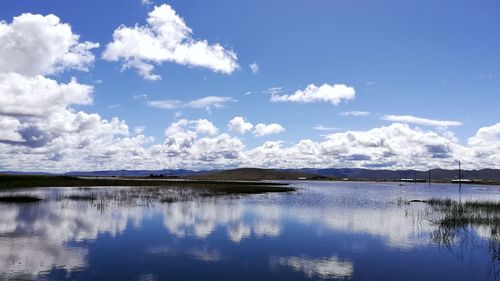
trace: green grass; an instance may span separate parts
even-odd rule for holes
[[[455,228],[471,226],[487,226],[496,227],[500,226],[500,202],[486,201],[458,201],[450,199],[431,199],[424,202],[435,208],[443,214],[445,214],[435,222],[441,226]]]
[[[453,251],[455,246],[461,247],[465,245],[467,247],[476,243],[475,233],[470,230],[481,228],[484,230],[483,234],[488,234],[488,244],[487,249],[494,264],[500,262],[500,202],[484,201],[458,201],[450,199],[432,199],[424,201],[434,209],[434,212],[426,213],[430,221],[434,223],[437,227],[431,235],[431,240],[438,245],[443,246]]]
[[[467,209],[473,209],[486,211],[491,212],[500,212],[500,202],[492,201],[466,201],[460,202],[455,200],[449,199],[431,199],[426,201],[429,205],[436,206]]]
[[[9,189],[37,187],[79,187],[102,186],[145,186],[192,188],[203,189],[219,193],[240,194],[251,194],[273,192],[286,192],[295,191],[295,188],[287,186],[287,184],[262,182],[221,181],[213,181],[191,180],[182,181],[162,180],[149,180],[137,178],[118,178],[114,179],[94,178],[83,178],[68,176],[51,176],[29,175],[0,175],[0,191]]]

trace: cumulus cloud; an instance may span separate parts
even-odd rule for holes
[[[203,98],[192,100],[193,101],[184,102],[177,100],[158,100],[148,101],[147,104],[152,107],[163,109],[169,109],[190,108],[201,108],[205,109],[209,111],[213,108],[220,108],[224,107],[226,103],[233,102],[237,102],[237,100],[231,97],[215,96],[208,96]]]
[[[277,123],[273,123],[269,124],[260,123],[254,126],[252,123],[248,122],[244,118],[240,116],[236,116],[228,122],[228,127],[229,131],[240,134],[244,134],[253,130],[253,134],[257,137],[261,137],[266,135],[275,134],[281,133],[285,131],[284,127]]]
[[[4,133],[0,140],[0,144],[4,145],[0,152],[5,157],[26,153],[24,159],[30,158],[28,148],[33,149],[33,158],[59,160],[62,155],[70,157],[77,157],[79,149],[82,157],[91,157],[83,153],[92,154],[99,154],[119,149],[113,145],[119,145],[123,137],[127,138],[129,134],[128,127],[125,122],[113,117],[110,121],[101,118],[98,114],[91,114],[80,111],[76,111],[70,108],[74,105],[86,105],[92,103],[92,96],[93,88],[88,85],[80,84],[74,79],[66,84],[38,75],[33,77],[23,76],[16,73],[0,73],[0,128]],[[144,139],[138,143],[143,143]]]
[[[248,122],[242,117],[238,116],[231,119],[228,123],[228,127],[229,131],[235,132],[239,134],[244,134],[249,131],[253,130],[253,125],[249,122]]]
[[[236,53],[223,47],[219,44],[210,44],[205,40],[197,40],[193,39],[191,30],[171,6],[164,4],[153,9],[148,15],[147,24],[143,26],[126,27],[122,25],[114,31],[112,42],[108,44],[102,55],[103,59],[111,61],[121,61],[123,69],[134,68],[144,78],[150,80],[160,80],[161,76],[153,73],[154,66],[168,61],[182,65],[207,68],[215,72],[230,74],[238,68]]]
[[[154,138],[145,136],[140,128],[131,133],[126,122],[117,118],[104,119],[98,114],[75,110],[76,106],[89,105],[93,102],[94,87],[80,83],[75,79],[59,81],[46,76],[69,69],[89,70],[94,59],[91,50],[97,44],[80,41],[67,24],[61,23],[57,17],[26,14],[14,19],[12,23],[0,23],[0,73],[0,170],[36,171],[97,170],[131,168],[135,169],[174,168],[188,168],[197,169],[239,167],[244,166],[282,168],[317,167],[350,167],[405,168],[454,167],[457,159],[461,159],[467,168],[499,167],[499,139],[500,123],[479,129],[475,136],[468,139],[467,145],[462,145],[452,136],[446,133],[419,129],[406,124],[397,123],[365,131],[347,131],[327,135],[323,141],[301,140],[290,146],[279,140],[266,142],[252,149],[246,149],[244,143],[232,134],[242,134],[251,132],[257,137],[286,131],[281,125],[276,123],[254,125],[239,115],[228,122],[229,133],[222,133],[213,123],[205,119],[191,120],[184,119],[178,120],[167,126],[164,139],[152,145]],[[278,95],[282,88],[277,87],[267,90],[275,100],[302,102],[324,101],[334,104],[354,97],[354,89],[343,85],[324,85],[320,87],[310,85],[304,90],[291,95]],[[146,27],[128,28],[135,32],[170,26],[177,28],[184,26],[188,32],[180,34],[175,42],[189,46],[200,42],[188,39],[191,33],[182,20],[169,18],[169,22],[157,22],[165,19],[156,14],[165,11],[175,14],[169,7],[164,5],[152,12]],[[229,97],[211,96],[191,101],[164,101],[155,105],[164,108],[217,108],[235,100]],[[145,64],[145,68],[152,67],[157,61],[132,57],[123,58],[124,63]],[[248,234],[245,226],[235,225],[230,232],[235,241]],[[259,232],[272,234],[279,231],[269,225],[261,225]],[[176,35],[176,30],[155,30],[150,36],[158,36],[164,32],[172,36]],[[23,25],[38,31],[34,34],[21,32]],[[41,55],[37,48],[50,48],[46,55]],[[436,126],[444,127],[456,124],[431,122]],[[11,41],[25,47],[17,49],[10,46]],[[33,44],[25,37],[32,36]],[[15,56],[20,60],[9,62]],[[207,231],[199,228],[200,234]],[[316,129],[326,129],[317,125]]]
[[[276,123],[266,124],[260,123],[256,125],[255,125],[253,133],[257,136],[259,137],[272,134],[276,134],[281,133],[285,131],[285,128],[280,125],[281,124]]]
[[[35,14],[25,13],[13,19],[12,23],[0,22],[0,72],[5,73],[14,72],[24,76],[47,75],[57,73],[67,69],[74,69],[87,71],[94,60],[94,56],[90,50],[99,46],[99,44],[90,42],[79,42],[79,35],[73,33],[70,24],[61,23],[59,18],[52,14],[44,16]]]
[[[289,147],[283,147],[283,141],[266,142],[262,145],[246,152],[247,158],[253,161],[253,166],[282,168],[289,167],[354,167],[377,168],[416,168],[425,169],[431,167],[455,167],[458,155],[468,159],[469,163],[479,163],[481,159],[472,159],[467,157],[469,149],[460,145],[454,140],[435,132],[412,128],[405,124],[395,123],[389,126],[377,128],[366,131],[353,131],[341,132],[327,135],[324,141],[316,142],[306,139],[300,141],[296,144]]]
[[[79,41],[79,36],[72,33],[70,25],[60,22],[59,18],[53,15],[46,16],[29,14],[24,14],[14,18],[11,24],[0,22],[0,158],[9,160],[2,161],[1,168],[7,167],[17,170],[43,169],[62,171],[68,168],[68,164],[73,164],[75,168],[84,167],[98,169],[104,167],[110,158],[134,159],[143,158],[145,149],[141,146],[153,140],[142,135],[130,136],[127,124],[118,118],[104,119],[98,114],[74,110],[74,106],[92,104],[93,86],[78,83],[74,77],[67,84],[45,76],[69,69],[86,71],[91,67],[94,57],[90,51],[99,44]]]
[[[259,65],[257,63],[253,63],[249,65],[249,67],[250,69],[253,74],[258,74],[259,72]]]
[[[344,116],[369,116],[370,114],[370,112],[362,111],[349,111],[345,112],[341,112],[337,115]]]
[[[59,83],[54,80],[39,75],[32,77],[28,77],[15,73],[10,73],[4,74],[0,73],[0,96],[2,97],[0,101],[0,114],[15,116],[20,116],[45,115],[66,107],[72,104],[84,105],[92,103],[91,94],[93,90],[92,86],[80,84],[74,78],[67,84]]]
[[[407,124],[397,123],[364,131],[348,131],[329,134],[321,141],[315,141],[304,139],[288,146],[282,141],[267,141],[252,149],[247,149],[241,140],[226,133],[222,133],[213,123],[205,119],[191,120],[183,119],[173,122],[165,131],[165,140],[161,143],[146,147],[150,140],[143,135],[129,136],[127,124],[117,119],[107,121],[94,114],[65,112],[54,115],[46,125],[25,131],[21,129],[26,124],[13,117],[7,116],[0,120],[0,130],[3,138],[0,142],[0,156],[7,161],[2,161],[2,169],[33,170],[48,170],[56,171],[62,169],[113,169],[128,167],[147,169],[162,167],[167,168],[180,168],[203,169],[251,166],[264,168],[347,167],[402,169],[455,168],[457,159],[461,159],[466,168],[499,167],[499,139],[500,123],[479,129],[476,135],[470,138],[467,146],[462,145],[454,138],[441,131],[437,132],[411,127]],[[237,116],[228,122],[229,132],[237,134],[252,132],[256,137],[285,130],[280,126],[271,124],[258,124],[254,126],[243,117]],[[16,144],[25,141],[24,145]]]
[[[298,90],[294,93],[289,95],[282,95],[272,94],[271,99],[272,102],[292,102],[301,103],[324,102],[328,102],[334,105],[338,105],[342,100],[350,100],[355,98],[355,92],[354,88],[341,84],[333,84],[335,85],[324,84],[319,87],[313,84],[309,84],[304,90]]]
[[[500,123],[493,124],[495,125],[480,128],[474,136],[468,139],[468,144],[473,150],[472,157],[476,159],[481,159],[483,167],[498,167],[498,163],[500,163]]]
[[[228,162],[237,162],[244,158],[242,150],[244,146],[241,141],[226,134],[217,135],[218,130],[212,123],[205,119],[193,120],[181,119],[171,124],[165,131],[166,138],[163,144],[152,146],[151,151],[152,155],[161,156],[158,160],[170,165],[174,164],[188,166],[193,164],[201,166],[208,164],[223,166]]]
[[[407,115],[386,115],[382,117],[382,119],[383,120],[394,122],[399,122],[419,125],[428,126],[438,127],[442,127],[461,126],[463,122],[455,121],[448,121],[429,119]]]
[[[21,122],[17,119],[12,117],[6,116],[0,116],[0,141],[20,142],[23,141],[23,137],[21,136],[19,132],[21,128]]]
[[[209,121],[205,119],[201,119],[197,121],[196,127],[196,131],[202,134],[214,135],[217,134],[218,130],[214,125],[214,124]]]

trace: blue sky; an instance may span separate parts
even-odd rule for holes
[[[65,67],[63,71],[40,73],[48,78],[65,84],[74,76],[80,84],[93,86],[92,103],[72,103],[65,105],[66,109],[98,114],[104,121],[116,117],[126,122],[131,135],[135,127],[143,127],[142,135],[155,139],[140,146],[145,149],[165,143],[165,129],[181,119],[192,120],[207,119],[218,128],[218,134],[228,133],[228,121],[239,115],[252,125],[277,123],[284,129],[258,137],[250,131],[244,134],[230,134],[242,142],[245,148],[240,152],[250,157],[248,151],[260,147],[267,141],[283,141],[282,146],[290,148],[306,139],[318,144],[324,141],[325,135],[355,131],[364,132],[398,123],[420,132],[432,132],[444,138],[448,160],[443,165],[450,165],[455,158],[470,157],[471,167],[499,166],[498,138],[500,74],[498,70],[500,63],[500,4],[496,1],[336,1],[152,1],[148,4],[138,0],[116,1],[5,1],[0,4],[0,18],[8,26],[16,16],[26,13],[57,16],[61,23],[70,25],[72,33],[80,35],[79,42],[90,41],[101,45],[88,50],[95,58],[83,72],[77,67]],[[152,62],[154,75],[160,75],[162,80],[150,81],[133,67],[123,70],[125,51],[121,51],[116,60],[104,57],[108,44],[116,41],[112,34],[119,28],[148,27],[148,14],[166,3],[191,30],[188,39],[195,42],[206,40],[208,45],[220,44],[225,51],[235,54],[238,67],[226,73],[196,63],[186,64],[165,60]],[[279,88],[275,95],[282,96],[305,90],[310,84],[344,85],[355,90],[355,98],[343,98],[335,105],[328,101],[300,102],[272,102],[268,88]],[[370,166],[383,161],[366,149],[343,154],[342,161],[324,162],[321,166]],[[230,98],[221,108],[191,108],[187,102],[211,96]],[[148,101],[179,101],[173,110],[152,107]],[[243,161],[219,164],[223,166],[265,166],[264,161],[256,163]],[[487,138],[475,142],[470,140],[483,127],[490,128]],[[28,154],[17,146],[5,148],[6,155]],[[367,162],[344,162],[354,155],[372,159]],[[39,160],[53,170],[59,170],[61,164]],[[19,167],[19,159],[3,169],[32,169]],[[478,163],[474,158],[485,153],[489,162]],[[473,143],[479,143],[490,151],[474,151]],[[459,125],[440,126],[438,121],[453,121]],[[389,160],[387,167],[409,167]],[[248,65],[258,64],[258,72],[254,74]],[[425,167],[426,155],[417,167]],[[290,166],[313,164],[300,161]],[[433,140],[422,145],[428,147],[435,145]],[[179,167],[180,163],[173,165],[159,161],[166,166]],[[90,162],[87,166],[74,168],[93,169]],[[319,125],[333,130],[317,130]],[[357,116],[347,112],[364,111]],[[199,167],[212,167],[208,161]],[[60,161],[64,162],[65,154],[61,152]],[[289,165],[285,163],[274,163],[280,167]],[[328,153],[321,147],[319,154]]]

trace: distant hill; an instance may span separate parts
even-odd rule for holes
[[[226,170],[213,172],[200,175],[191,175],[186,178],[193,179],[220,180],[246,180],[250,181],[259,180],[287,180],[308,179],[312,180],[319,179],[327,179],[327,177],[316,174],[294,171],[277,170],[271,169],[247,168],[238,168],[240,169]]]
[[[377,170],[354,168],[343,168],[335,169],[337,168],[323,169],[306,169],[288,169],[284,171],[297,172],[301,172],[322,175],[322,176],[344,178],[362,180],[398,180],[402,178],[414,178],[415,174],[417,178],[424,179],[428,179],[428,171],[402,170]],[[479,170],[462,170],[462,178],[487,180],[491,180],[496,182],[500,182],[500,169],[483,169]],[[445,181],[458,178],[458,170],[431,169],[431,179]]]
[[[418,179],[428,179],[428,171],[402,170],[376,170],[356,168],[338,168],[316,169],[309,168],[297,169],[270,169],[248,168],[238,168],[240,169],[222,170],[212,170],[198,171],[183,169],[141,170],[115,170],[93,171],[77,171],[65,173],[63,175],[98,177],[109,177],[114,176],[119,177],[123,176],[128,177],[145,177],[154,176],[186,178],[194,179],[221,180],[295,180],[301,178],[317,180],[326,179],[341,179],[346,178],[350,180],[389,181],[397,181],[403,178],[414,178],[415,174]],[[462,170],[462,178],[473,179],[478,179],[486,181],[500,182],[500,169],[483,169],[479,170]],[[430,178],[434,181],[447,181],[458,178],[458,170],[432,169]],[[3,171],[0,174],[26,174],[47,175],[51,173]]]
[[[93,171],[74,171],[65,173],[64,175],[76,176],[97,177],[109,177],[114,176],[121,177],[119,176],[130,177],[148,177],[151,175],[160,176],[183,176],[195,174],[200,173],[195,171],[190,170],[178,169],[166,169],[162,170],[115,170]]]
[[[0,171],[0,174],[9,175],[56,175],[52,173],[38,172],[28,172],[10,171]]]

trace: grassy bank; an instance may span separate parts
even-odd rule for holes
[[[293,191],[296,189],[285,184],[262,182],[221,181],[211,181],[191,180],[179,181],[158,179],[158,180],[126,178],[118,178],[114,179],[104,178],[83,178],[68,176],[52,176],[30,175],[0,175],[0,190],[4,190],[16,188],[45,187],[80,187],[103,186],[143,186],[170,187],[199,188],[221,193],[248,194],[256,193],[279,192],[288,192]]]

